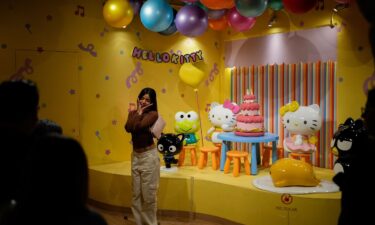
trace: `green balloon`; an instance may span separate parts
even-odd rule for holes
[[[284,5],[283,7],[283,3],[282,0],[269,0],[268,2],[268,6],[272,9],[276,11],[280,11],[279,10],[283,9]]]

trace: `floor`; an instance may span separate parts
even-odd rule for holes
[[[123,212],[100,208],[92,205],[90,205],[90,208],[99,213],[106,219],[108,225],[135,225],[134,219],[133,219],[132,215],[127,214],[126,216]],[[159,216],[159,224],[162,225],[221,225],[218,223],[207,221],[205,221],[201,219],[189,218],[170,217],[164,216]]]

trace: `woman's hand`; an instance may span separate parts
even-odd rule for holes
[[[142,108],[141,104],[138,104],[137,114],[138,113],[140,115],[142,115],[145,109],[153,105],[152,103],[147,105],[143,107]]]

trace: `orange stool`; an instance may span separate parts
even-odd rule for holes
[[[305,162],[311,164],[311,154],[310,152],[306,153],[300,153],[290,152],[289,155],[290,158],[304,161]]]
[[[221,155],[221,151],[222,147],[220,146],[223,144],[219,143],[214,143],[215,146],[219,148],[219,153],[218,151],[219,159],[219,163],[220,161]]]
[[[209,147],[201,147],[200,150],[201,151],[198,163],[198,168],[201,169],[202,169],[207,165],[208,153],[211,153],[212,167],[212,169],[216,170],[219,169],[220,162],[219,159],[220,157],[219,152],[219,148],[215,146],[211,146]]]
[[[265,167],[265,168],[270,166],[270,160],[272,149],[272,145],[263,145],[262,163],[262,166]],[[277,146],[277,159],[285,158],[284,157],[284,151],[282,146]]]
[[[183,166],[184,164],[186,150],[190,150],[191,165],[194,166],[196,166],[197,162],[196,153],[196,145],[185,145],[187,146],[183,146],[183,147],[180,153],[179,152],[178,166]]]
[[[230,165],[230,164],[233,158],[234,163],[233,170],[233,176],[235,177],[239,176],[240,171],[241,159],[242,158],[244,159],[244,163],[245,171],[246,175],[250,175],[250,163],[248,157],[248,152],[235,150],[231,150],[226,153],[227,156],[224,167],[224,173],[229,173]]]

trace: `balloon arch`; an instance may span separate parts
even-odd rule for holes
[[[148,30],[164,35],[171,35],[178,32],[185,36],[192,37],[196,37],[202,35],[209,27],[210,29],[220,31],[230,27],[236,31],[241,32],[250,30],[256,24],[256,17],[261,16],[267,8],[277,11],[284,9],[291,13],[305,13],[313,8],[317,4],[319,0],[179,0],[179,10],[173,9],[168,0],[107,0],[104,5],[103,10],[103,16],[106,22],[111,26],[117,28],[123,28],[129,25],[135,16],[139,15],[142,23]],[[347,2],[350,0],[335,0],[338,2],[343,1]]]

